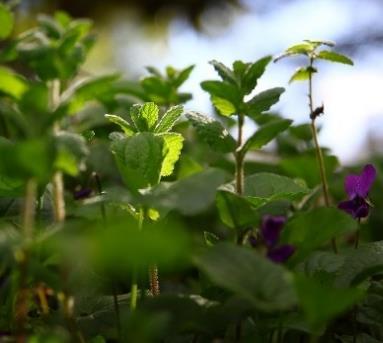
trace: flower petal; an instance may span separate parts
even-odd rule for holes
[[[363,218],[368,216],[369,212],[369,206],[365,199],[357,195],[354,199],[346,201],[339,203],[338,208],[343,210],[353,216],[353,218]]]
[[[265,242],[268,247],[271,247],[275,245],[278,241],[280,234],[281,231],[286,221],[286,218],[282,216],[273,216],[267,215],[263,217],[261,228],[262,235]]]
[[[376,171],[373,165],[369,164],[364,167],[361,175],[356,175],[352,174],[347,176],[345,179],[345,190],[351,200],[356,196],[360,196],[361,197],[366,198],[371,187],[376,177]]]
[[[295,247],[291,245],[283,245],[276,247],[269,250],[267,254],[267,257],[274,262],[278,263],[282,263],[286,261],[295,251]]]

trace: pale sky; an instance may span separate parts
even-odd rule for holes
[[[218,30],[209,30],[209,23],[215,18],[206,17],[206,30],[212,34],[207,36],[193,30],[181,20],[172,21],[167,34],[153,35],[153,28],[149,32],[135,21],[133,15],[113,26],[112,43],[117,68],[139,75],[145,74],[144,66],[151,65],[163,68],[169,64],[179,68],[192,64],[197,66],[182,90],[192,92],[195,98],[186,104],[186,108],[208,113],[212,111],[208,95],[200,89],[199,84],[202,80],[218,78],[208,61],[216,59],[230,65],[235,60],[253,61],[268,54],[276,55],[290,45],[305,39],[324,39],[336,41],[347,33],[366,27],[372,26],[374,22],[380,20],[381,12],[374,7],[377,2],[366,0],[301,0],[292,5],[281,6],[268,14],[256,15],[251,8],[251,0],[246,0],[251,10],[236,15],[230,23]],[[375,135],[382,136],[383,132],[383,86],[383,60],[382,51],[375,50],[354,57],[355,67],[338,64],[327,65],[325,61],[318,64],[319,74],[315,75],[314,88],[315,101],[318,105],[324,102],[326,114],[319,120],[323,128],[320,135],[320,142],[329,148],[345,163],[363,159],[365,152],[366,135],[372,130]],[[298,66],[283,60],[275,64],[271,64],[258,86],[257,91],[276,86],[286,87],[286,91],[280,102],[274,109],[297,123],[307,122],[307,85],[303,83],[288,84],[289,77]],[[255,128],[248,122],[247,135]]]

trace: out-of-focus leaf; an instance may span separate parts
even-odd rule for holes
[[[86,157],[89,153],[89,150],[86,144],[85,138],[78,134],[63,131],[57,134],[56,139],[57,148],[58,154],[58,158],[56,159],[55,166],[56,168],[65,172],[73,176],[77,175],[79,170],[83,168],[83,164]]]
[[[221,115],[225,116],[229,116],[237,112],[237,111],[234,105],[229,101],[225,99],[214,96],[213,97],[212,95],[211,100],[213,104]]]
[[[305,81],[309,79],[310,75],[317,72],[317,71],[315,68],[311,67],[299,67],[290,78],[289,83],[291,83],[294,81]]]
[[[195,262],[200,269],[205,272],[214,283],[239,295],[249,301],[258,309],[265,311],[285,310],[296,304],[296,297],[292,285],[292,278],[288,271],[282,267],[273,263],[252,250],[226,243],[219,243],[201,255],[195,257]]]
[[[272,88],[259,93],[259,94],[255,95],[252,99],[247,102],[247,110],[245,114],[253,118],[268,110],[275,104],[278,102],[281,95],[285,90],[284,88],[279,87],[275,88]]]
[[[291,257],[290,261],[293,263],[301,260],[312,251],[330,242],[332,238],[337,237],[344,234],[351,233],[358,229],[357,222],[349,215],[335,208],[317,208],[310,211],[299,213],[290,220],[288,222],[282,233],[281,240],[295,246],[296,250],[295,254]]]
[[[234,139],[229,133],[222,125],[221,123],[208,117],[196,112],[188,112],[186,115],[189,120],[196,129],[198,136],[204,141],[213,149],[225,153],[235,151],[236,143]]]
[[[0,39],[4,39],[8,37],[12,32],[14,24],[14,16],[13,14],[7,5],[3,3],[0,3],[0,24],[1,22],[0,29]]]
[[[222,79],[222,80],[226,81],[230,83],[236,84],[236,80],[235,76],[231,70],[226,66],[222,63],[215,60],[213,60],[209,62],[214,68]]]
[[[314,187],[321,182],[319,173],[318,168],[317,160],[314,152],[310,153],[305,153],[298,156],[294,156],[282,159],[281,164],[282,170],[288,175],[292,177],[296,177],[305,180],[309,187]],[[324,155],[324,159],[326,168],[326,173],[328,177],[332,176],[334,171],[339,164],[338,159],[334,156],[328,156]]]
[[[219,237],[212,233],[207,231],[204,231],[204,236],[205,242],[207,246],[213,246],[219,242]]]
[[[338,315],[349,309],[363,297],[365,291],[355,288],[332,288],[325,286],[314,280],[299,274],[294,276],[295,286],[299,301],[302,307],[308,321],[314,329],[319,328]]]
[[[230,83],[218,81],[203,81],[201,84],[202,89],[208,92],[210,96],[214,96],[228,101],[237,107],[243,98],[239,92],[238,87]]]
[[[286,200],[294,200],[304,195],[309,191],[307,187],[290,178],[272,173],[256,173],[245,178],[245,182],[244,195],[251,201],[255,203],[262,199],[269,201],[285,199]]]
[[[259,149],[268,143],[282,132],[286,130],[292,123],[292,120],[284,119],[277,119],[279,120],[272,121],[266,124],[259,127],[255,134],[250,137],[245,143],[241,150],[244,153],[251,149]]]
[[[154,188],[152,193],[147,199],[148,205],[165,211],[169,211],[173,210],[178,211],[185,215],[194,215],[206,210],[213,205],[217,189],[221,185],[226,182],[228,178],[228,174],[221,170],[217,169],[210,169],[194,174],[181,180],[170,183],[163,182],[158,186]]]
[[[239,229],[259,222],[260,215],[256,210],[257,208],[246,198],[229,191],[223,189],[219,189],[217,193],[216,202],[219,213],[220,218],[223,223],[231,228]]]
[[[0,92],[11,96],[16,99],[19,99],[26,90],[28,86],[25,80],[20,76],[16,74],[9,69],[0,66]],[[1,9],[1,2],[0,7]],[[1,23],[1,18],[0,21]]]
[[[263,75],[267,66],[273,58],[271,56],[267,56],[251,64],[249,64],[246,70],[241,79],[241,87],[244,93],[244,94],[248,94],[256,87],[258,79]]]
[[[119,116],[115,115],[106,114],[105,117],[106,118],[110,121],[120,126],[120,127],[128,137],[133,135],[135,131],[134,129],[126,120]]]
[[[331,51],[325,50],[323,50],[319,52],[316,57],[320,59],[328,60],[329,61],[339,63],[350,65],[352,65],[354,64],[352,60],[348,57],[344,55]]]
[[[383,269],[383,241],[373,242],[360,245],[358,248],[347,252],[343,266],[339,271],[336,281],[336,284],[342,287],[356,286],[371,276],[377,273],[381,273]]]

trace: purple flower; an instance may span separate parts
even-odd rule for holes
[[[269,249],[267,253],[267,257],[274,262],[278,263],[282,263],[286,261],[295,251],[295,247],[291,245],[285,244],[286,245],[282,245]]]
[[[261,227],[261,232],[266,245],[270,247],[275,245],[278,241],[280,234],[281,230],[282,230],[284,225],[286,222],[286,218],[282,216],[275,216],[267,215],[263,217]]]
[[[371,187],[376,177],[376,171],[373,165],[369,164],[364,167],[361,175],[348,175],[345,179],[345,190],[348,195],[349,200],[339,203],[338,207],[351,215],[357,219],[363,218],[368,216],[370,206],[367,200],[368,194]]]
[[[88,188],[83,188],[79,190],[78,190],[73,193],[73,196],[75,200],[79,200],[87,198],[91,195],[92,191],[92,189]]]
[[[267,257],[274,262],[279,263],[284,263],[294,252],[296,248],[291,245],[286,244],[282,245],[278,245],[280,234],[286,222],[286,218],[282,216],[275,216],[267,215],[263,217],[261,226],[260,235],[260,239],[258,239],[252,235],[248,238],[251,246],[255,247],[259,245],[259,241],[263,241],[266,247],[267,251]]]

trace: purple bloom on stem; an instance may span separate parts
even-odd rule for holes
[[[282,245],[269,249],[267,253],[267,257],[274,262],[278,263],[282,263],[286,261],[295,251],[295,247],[291,245]]]
[[[260,239],[258,239],[252,235],[249,238],[249,242],[252,247],[257,247],[260,242],[264,242],[267,249],[267,257],[271,260],[276,263],[284,263],[294,252],[296,248],[291,245],[278,245],[279,238],[282,230],[286,222],[286,218],[282,216],[277,216],[265,215],[262,220],[260,234]]]
[[[269,247],[273,246],[278,242],[281,230],[282,230],[284,225],[286,221],[286,218],[282,216],[275,216],[267,215],[263,217],[261,226],[261,230],[263,238],[267,246]]]
[[[376,171],[373,165],[369,164],[364,167],[361,175],[348,175],[345,180],[345,190],[348,195],[349,200],[339,203],[338,207],[351,215],[357,219],[363,218],[368,216],[369,212],[369,204],[367,200],[368,194],[371,187],[376,177]]]
[[[79,190],[74,192],[73,196],[75,200],[79,200],[87,198],[91,195],[92,191],[92,189],[88,188],[83,188]]]

